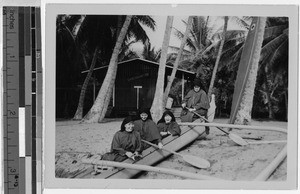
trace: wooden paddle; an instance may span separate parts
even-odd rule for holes
[[[162,148],[162,150],[169,152],[175,155],[177,155],[183,158],[183,160],[192,165],[198,168],[204,168],[202,169],[209,168],[210,166],[210,165],[209,161],[206,160],[195,156],[189,155],[184,155],[171,150],[165,149],[167,148]],[[141,140],[144,142],[156,148],[160,148],[155,144],[151,143],[145,140]]]
[[[219,127],[215,127],[220,130],[229,136],[229,138],[235,142],[237,144],[242,146],[247,145],[248,145],[248,142],[246,141],[241,137],[235,134],[231,133],[229,133],[225,131]],[[199,117],[209,123],[210,123],[206,118],[194,111],[190,111],[192,112]]]

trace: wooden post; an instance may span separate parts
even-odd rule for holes
[[[134,86],[135,89],[137,89],[137,110],[139,110],[139,89],[143,88],[141,87],[143,86]]]

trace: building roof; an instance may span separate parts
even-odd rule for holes
[[[151,64],[159,66],[159,63],[158,63],[144,59],[140,58],[133,58],[135,59],[131,59],[126,61],[119,62],[118,65],[124,64],[128,63],[132,61],[137,61],[137,60],[145,62]],[[196,73],[191,71],[190,71],[179,68],[177,68],[177,71],[184,73],[184,74],[193,75]],[[95,71],[103,69],[108,68],[108,64],[107,66],[97,67],[99,68],[94,68],[94,72]],[[166,65],[166,68],[173,69],[173,67],[168,65]],[[89,70],[84,70],[86,71],[82,71],[81,73],[88,73]]]

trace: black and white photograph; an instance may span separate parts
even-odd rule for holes
[[[263,189],[294,188],[296,183],[297,161],[297,126],[295,125],[297,117],[297,83],[290,78],[297,79],[297,48],[295,44],[291,45],[296,33],[293,26],[297,18],[290,16],[296,13],[292,6],[286,8],[266,6],[260,9],[244,6],[230,6],[189,5],[174,7],[166,5],[59,5],[51,4],[46,7],[45,48],[46,72],[45,95],[45,169],[46,185],[53,187],[54,182],[61,187],[72,184],[76,188],[104,188],[108,184],[108,188],[213,188],[253,188],[258,181]],[[165,181],[167,184],[160,184],[156,181]],[[213,14],[214,9],[223,11]],[[215,187],[213,183],[224,183]],[[146,183],[154,180],[154,185]],[[49,177],[54,181],[47,183]],[[227,12],[229,6],[232,13]],[[291,51],[294,55],[291,59]]]

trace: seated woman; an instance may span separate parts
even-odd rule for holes
[[[130,117],[126,117],[123,121],[121,125],[121,130],[115,133],[115,134],[112,141],[111,147],[111,151],[107,153],[104,154],[101,159],[104,160],[114,161],[121,162],[128,158],[133,158],[131,159],[135,160],[142,156],[141,155],[141,138],[139,133],[133,129],[133,119]],[[95,175],[101,172],[99,170],[98,172],[98,167],[96,164],[94,167],[94,172],[91,174]]]
[[[160,133],[163,138],[171,134],[173,135],[171,136],[176,136],[176,135],[180,136],[181,132],[181,130],[179,126],[175,120],[175,118],[172,112],[168,110],[164,112],[161,119],[158,122],[157,126]]]
[[[161,136],[159,132],[156,124],[152,120],[151,115],[148,109],[143,109],[139,111],[139,113],[140,119],[135,121],[134,122],[134,130],[140,133],[141,137],[141,139],[148,141],[152,143],[157,144],[160,149],[164,146],[163,145],[161,141]],[[147,144],[143,142],[142,141],[142,146],[143,150],[149,147],[151,146]]]
[[[194,85],[193,89],[189,91],[182,101],[182,107],[183,109],[181,113],[181,121],[184,122],[193,122],[199,118],[194,112],[206,118],[207,120],[207,114],[209,107],[210,109],[210,104],[209,99],[205,90],[202,82],[200,79],[196,78],[193,83]],[[208,135],[210,130],[208,126],[206,126],[205,129],[206,134]]]
[[[135,155],[137,155],[141,153],[141,139],[140,134],[136,131],[134,130],[133,125],[134,127],[133,121],[131,117],[126,117],[123,121],[121,125],[121,130],[117,132],[116,133],[113,138],[111,146],[111,152],[107,153],[102,156],[102,160],[105,160],[116,161],[120,162]]]

